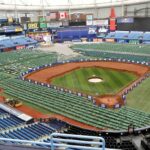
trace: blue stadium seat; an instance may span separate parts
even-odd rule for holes
[[[131,31],[128,36],[128,39],[133,39],[131,40],[135,39],[133,40],[138,40],[143,38],[143,32],[137,31]]]

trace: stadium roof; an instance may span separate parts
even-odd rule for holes
[[[18,10],[32,10],[39,10],[44,7],[46,9],[52,9],[50,10],[57,9],[66,9],[73,8],[71,9],[87,8],[96,7],[94,6],[101,7],[105,7],[113,5],[117,5],[138,3],[142,3],[149,2],[149,0],[0,0],[0,10],[13,10],[17,7]]]

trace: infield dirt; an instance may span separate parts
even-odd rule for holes
[[[119,95],[121,98],[121,94],[128,88],[143,77],[143,75],[149,72],[149,67],[137,64],[126,63],[120,62],[99,61],[98,61],[91,61],[87,62],[74,62],[62,64],[50,67],[45,68],[31,73],[25,76],[25,78],[40,82],[49,84],[53,78],[57,77],[58,76],[63,75],[74,70],[85,67],[94,67],[107,68],[122,71],[127,71],[133,73],[135,73],[138,77],[138,79],[120,91],[115,95],[112,96],[108,95],[101,97],[95,97],[96,103],[99,104],[104,104],[106,103],[111,109],[115,104],[120,103],[118,104],[123,104],[118,97]]]

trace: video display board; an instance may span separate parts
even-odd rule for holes
[[[128,20],[128,23],[127,21],[123,22],[121,21],[120,23],[120,19],[118,22],[117,20],[117,30],[130,31],[150,31],[150,17],[136,17],[132,20],[134,21],[132,22]]]

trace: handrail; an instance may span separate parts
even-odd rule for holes
[[[88,150],[105,150],[105,141],[102,137],[94,136],[77,135],[71,134],[64,134],[56,133],[52,133],[50,137],[51,139],[51,150],[54,150],[54,146],[61,146],[66,147],[73,148]],[[64,142],[67,144],[57,144],[54,142]],[[82,147],[82,144],[88,144],[92,146],[85,146],[83,145]],[[68,143],[79,144],[79,146],[77,145],[73,145]],[[86,141],[88,140],[93,140],[91,141]],[[97,147],[92,147],[95,146],[96,146],[97,144]],[[66,139],[67,137],[69,139]],[[64,137],[65,139],[63,139]],[[76,139],[73,139],[74,138]]]
[[[75,135],[71,134],[52,133],[50,136],[50,140],[51,139],[50,143],[44,142],[34,141],[24,140],[16,139],[4,138],[0,137],[0,141],[18,142],[16,143],[20,144],[21,142],[21,144],[25,143],[25,144],[29,143],[27,144],[33,144],[33,145],[37,144],[42,145],[49,146],[51,150],[55,150],[56,147],[71,148],[75,148],[85,150],[105,150],[105,141],[102,137],[92,136]],[[81,144],[88,144],[92,146],[81,146]],[[80,144],[78,145],[72,145],[68,143]],[[71,138],[77,138],[75,139],[69,139]],[[91,141],[86,141],[88,140],[93,140]],[[76,139],[80,139],[81,140],[76,140]],[[64,137],[67,139],[63,139]],[[62,140],[61,138],[59,137],[62,137]],[[98,146],[96,147],[93,146]]]

